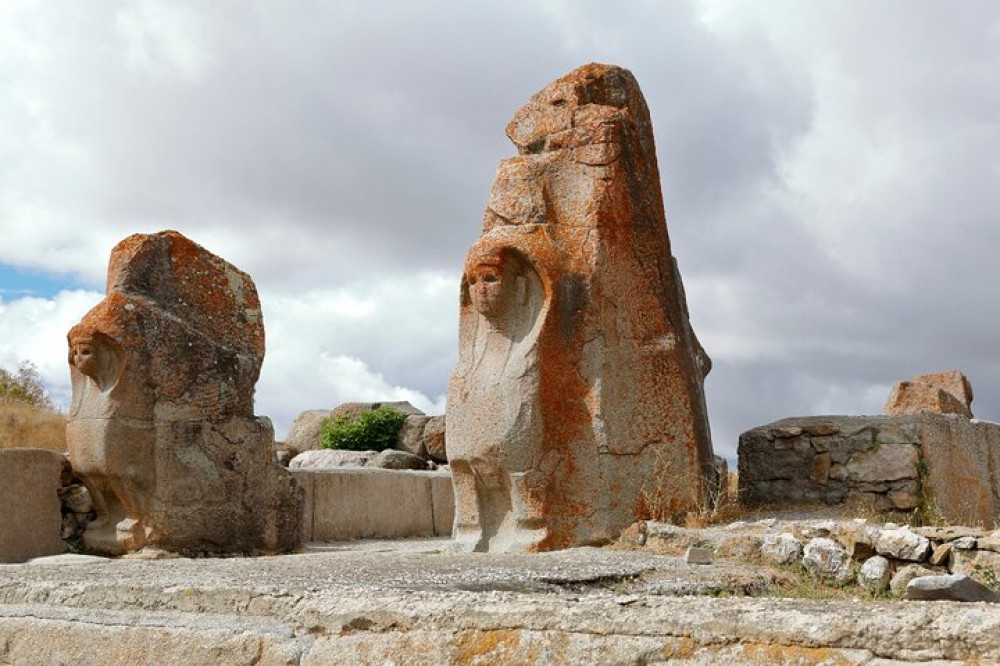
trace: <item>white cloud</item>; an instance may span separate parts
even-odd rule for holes
[[[21,361],[30,361],[37,366],[40,376],[56,403],[65,409],[69,402],[69,377],[66,335],[68,331],[86,312],[100,301],[102,294],[88,291],[65,291],[50,299],[28,297],[6,300],[0,294],[0,366],[13,371]]]
[[[694,327],[716,362],[706,387],[717,450],[732,456],[738,432],[782,415],[876,409],[892,380],[952,366],[967,371],[977,391],[976,414],[1000,415],[1000,365],[993,359],[1000,307],[993,294],[998,274],[1000,155],[1000,10],[994,3],[969,1],[960,10],[935,2],[744,3],[727,0],[612,5],[597,1],[525,3],[279,3],[116,2],[64,7],[26,0],[0,5],[0,178],[0,262],[73,274],[99,288],[112,244],[130,233],[175,228],[254,275],[264,302],[269,351],[258,393],[258,410],[285,424],[296,411],[363,394],[439,401],[454,357],[457,276],[467,247],[474,241],[496,163],[513,152],[502,131],[515,109],[543,84],[586,61],[614,62],[632,68],[646,93],[654,123],[672,245],[684,275]],[[35,352],[23,326],[31,308],[44,314],[44,304],[6,300],[0,319],[2,362]]]
[[[267,350],[256,394],[256,411],[273,419],[278,437],[283,437],[295,416],[306,409],[331,408],[343,402],[406,400],[428,413],[444,413],[443,377],[447,377],[455,358],[454,341],[457,329],[457,277],[440,274],[419,274],[407,279],[376,280],[352,287],[312,290],[297,295],[262,293]],[[0,366],[13,369],[23,360],[34,362],[57,403],[65,408],[69,401],[69,373],[66,361],[66,332],[104,296],[96,291],[65,291],[50,299],[26,297],[0,301]]]

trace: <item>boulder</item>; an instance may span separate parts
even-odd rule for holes
[[[864,562],[860,568],[857,577],[858,584],[871,593],[878,594],[886,591],[889,587],[891,575],[891,567],[889,562],[886,558],[879,555],[875,555]]]
[[[889,588],[894,595],[901,596],[904,594],[910,582],[916,578],[926,576],[938,576],[940,572],[918,564],[909,564],[901,567],[894,573],[890,581]]]
[[[882,555],[886,555],[895,559],[919,562],[926,560],[931,550],[930,542],[927,538],[913,532],[905,527],[895,529],[881,530],[875,542],[875,551]]]
[[[929,558],[929,563],[933,566],[947,566],[950,560],[951,554],[953,548],[951,543],[943,543],[934,547]]]
[[[62,524],[61,505],[58,494],[61,484],[64,456],[56,451],[30,448],[0,449],[0,503],[7,515],[0,525],[0,563],[24,562],[33,558],[63,553],[66,547],[60,537]]]
[[[966,602],[1000,602],[1000,596],[996,592],[967,576],[959,574],[939,575],[918,577],[910,581],[905,588],[905,598],[909,600],[944,600]]]
[[[336,418],[345,417],[356,418],[362,413],[366,411],[371,411],[382,407],[386,407],[408,415],[425,415],[422,411],[406,401],[385,401],[381,402],[353,402],[343,403],[334,408],[329,414],[329,418]]]
[[[331,410],[308,410],[299,414],[294,421],[285,440],[285,448],[292,452],[292,457],[301,452],[320,448],[322,423],[330,417]]]
[[[455,539],[458,549],[484,551],[539,551],[610,542],[636,520],[676,518],[706,505],[714,463],[702,384],[712,364],[691,329],[680,273],[670,249],[649,112],[634,76],[620,67],[590,63],[547,85],[516,113],[506,129],[519,154],[500,163],[484,215],[482,234],[467,255],[460,287],[459,358],[449,383],[446,438],[456,497]]]
[[[802,542],[790,533],[785,532],[777,535],[770,535],[765,537],[761,545],[760,552],[762,557],[770,561],[780,564],[788,564],[796,561],[802,556],[803,548]]]
[[[190,554],[288,551],[298,547],[302,493],[288,472],[273,462],[273,429],[268,419],[253,415],[253,393],[264,355],[264,328],[256,289],[250,276],[174,231],[129,236],[114,248],[109,264],[106,296],[68,334],[72,396],[66,437],[74,471],[81,475],[91,495],[97,516],[84,533],[85,546],[98,553],[117,554],[146,548]]]
[[[885,415],[899,415],[929,413],[948,414],[956,414],[972,419],[971,405],[973,394],[971,385],[965,376],[957,370],[921,375],[906,381],[897,382],[891,392],[884,409]]]
[[[424,427],[422,435],[423,445],[429,458],[439,463],[448,463],[445,438],[446,432],[446,417],[442,415],[430,417]]]
[[[851,567],[851,557],[849,552],[839,544],[831,539],[824,537],[818,537],[809,541],[804,548],[802,563],[806,570],[819,578],[841,584],[848,584],[854,577]]]
[[[379,453],[375,451],[360,451],[325,449],[317,449],[309,451],[304,451],[293,458],[289,464],[289,469],[316,469],[350,467],[363,467]]]
[[[388,449],[380,452],[368,461],[365,466],[370,467],[394,470],[428,470],[428,465],[427,460],[419,456],[403,451],[392,449]]]
[[[408,415],[401,428],[397,440],[395,448],[401,451],[425,458],[429,457],[424,440],[424,435],[425,427],[431,418],[425,415]]]

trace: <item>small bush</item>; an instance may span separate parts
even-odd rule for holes
[[[36,407],[51,409],[52,403],[42,383],[36,367],[30,361],[22,361],[15,374],[1,367],[0,368],[0,401],[24,403]]]
[[[406,418],[406,414],[385,406],[381,406],[373,410],[363,412],[355,418],[349,416],[327,419],[322,426],[321,444],[323,448],[361,451],[366,449],[379,451],[393,447],[397,439],[400,430]]]

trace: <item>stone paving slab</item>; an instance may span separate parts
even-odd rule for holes
[[[976,659],[985,664],[1000,659],[1000,610],[989,604],[847,601],[697,596],[688,593],[717,594],[709,585],[725,579],[745,586],[771,577],[763,568],[721,561],[708,565],[686,565],[681,558],[633,551],[585,548],[533,556],[449,553],[447,541],[429,539],[397,542],[359,542],[317,545],[311,552],[277,557],[212,559],[117,559],[62,566],[0,565],[0,664],[266,664],[613,663],[848,664],[961,662]]]

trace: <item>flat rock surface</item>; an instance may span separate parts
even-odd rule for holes
[[[638,551],[583,548],[538,555],[451,554],[447,539],[319,544],[303,554],[256,558],[81,561],[72,567],[0,566],[0,663],[318,664],[345,663],[728,663],[876,663],[878,658],[909,662],[1000,658],[1000,610],[985,604],[802,600],[736,596],[764,589],[781,575],[780,571],[717,559],[712,565],[687,565],[682,557]]]

